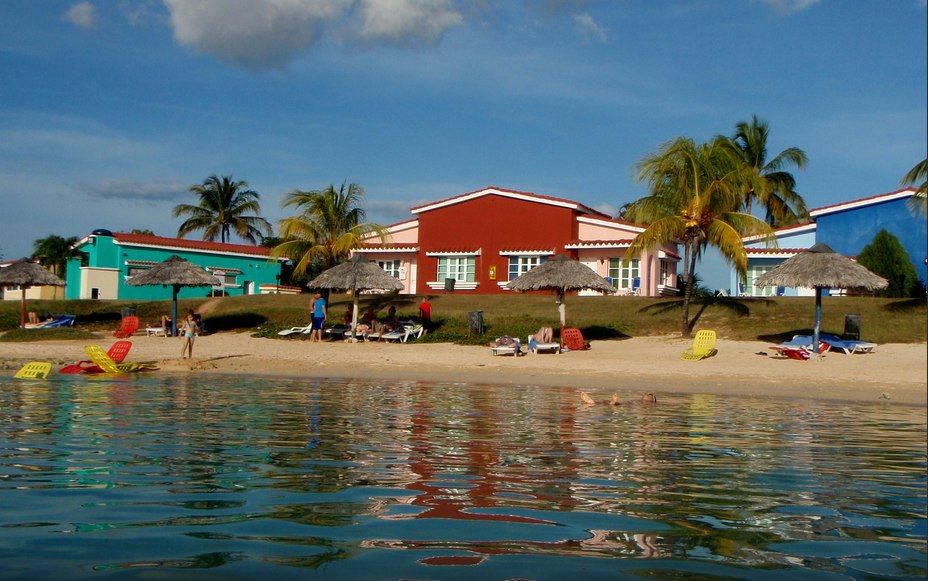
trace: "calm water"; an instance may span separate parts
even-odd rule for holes
[[[339,578],[493,579],[638,578],[925,578],[926,567],[926,410],[895,405],[794,402],[693,395],[665,396],[657,406],[582,407],[574,390],[403,382],[287,381],[234,377],[152,376],[119,380],[65,379],[29,382],[0,381],[0,577],[190,577],[324,576]]]

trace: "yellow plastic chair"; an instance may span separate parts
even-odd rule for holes
[[[142,367],[136,363],[128,363],[116,364],[110,356],[99,345],[86,345],[84,349],[91,361],[102,369],[106,374],[114,374],[125,373],[139,370]]]
[[[47,362],[32,361],[23,366],[14,376],[14,378],[23,379],[46,379],[51,372],[52,364]]]
[[[681,360],[696,361],[711,356],[716,352],[716,342],[717,338],[715,330],[700,330],[695,335],[692,346],[681,354]]]

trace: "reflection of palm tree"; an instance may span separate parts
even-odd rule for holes
[[[914,166],[903,178],[902,183],[916,186],[916,191],[913,197],[909,199],[908,204],[909,209],[918,215],[925,216],[928,212],[928,157]]]
[[[190,216],[178,229],[178,236],[182,237],[194,231],[203,230],[203,240],[215,241],[218,236],[223,243],[228,241],[233,231],[240,237],[255,245],[264,235],[270,234],[271,228],[267,220],[257,215],[260,211],[259,194],[247,188],[248,184],[244,181],[234,181],[231,176],[219,177],[213,174],[201,184],[191,186],[188,190],[199,197],[199,205],[179,204],[173,210],[173,217]]]

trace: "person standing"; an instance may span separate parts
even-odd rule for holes
[[[313,299],[311,306],[312,325],[310,337],[310,342],[317,341],[322,342],[322,333],[327,313],[326,301],[319,292],[316,292]]]
[[[193,312],[191,311],[184,320],[181,330],[182,336],[184,340],[184,344],[182,350],[182,359],[188,356],[192,360],[192,351],[195,338],[199,333],[199,327],[196,322]]]
[[[424,297],[418,308],[419,309],[420,321],[426,331],[429,331],[431,326],[431,312],[432,306],[427,297]]]

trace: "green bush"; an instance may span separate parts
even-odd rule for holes
[[[75,328],[61,327],[62,328],[38,329],[22,329],[16,328],[0,334],[0,341],[5,342],[34,342],[52,340],[69,340],[92,339],[98,338],[96,334],[87,330]]]
[[[886,297],[915,297],[918,287],[918,277],[908,254],[896,236],[882,228],[874,238],[861,252],[857,258],[857,262],[888,281],[890,286],[876,294]]]

